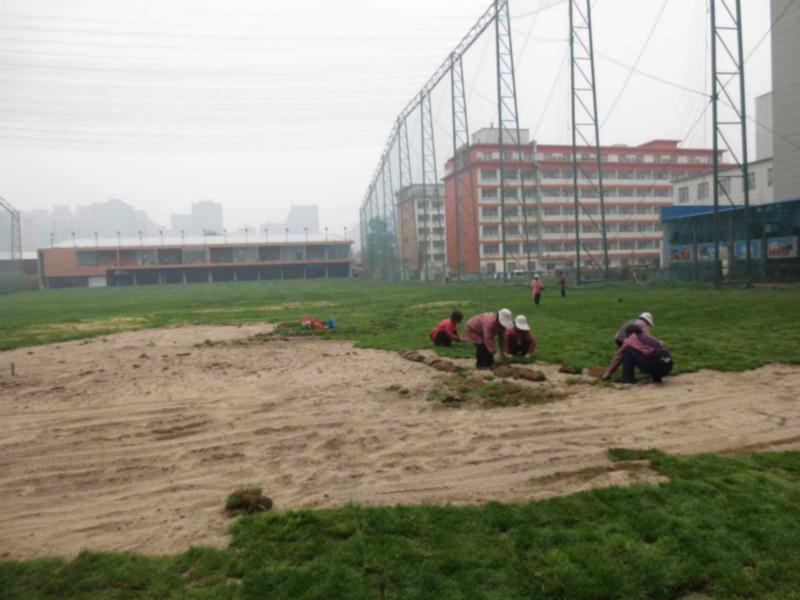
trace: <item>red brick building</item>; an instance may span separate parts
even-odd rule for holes
[[[575,215],[571,145],[537,144],[529,141],[528,130],[520,130],[521,157],[513,144],[505,144],[505,252],[509,270],[551,271],[575,267]],[[677,140],[655,140],[638,146],[617,145],[600,147],[610,265],[614,266],[659,264],[661,235],[660,208],[672,204],[672,180],[711,170],[712,150],[679,148]],[[459,154],[459,184],[460,210],[456,211],[454,162],[452,158],[446,164],[445,199],[448,266],[453,273],[460,267],[464,273],[498,273],[503,271],[503,230],[500,208],[499,146],[497,129],[485,128],[474,133],[472,144]],[[597,186],[579,179],[578,185],[582,207],[579,216],[582,265],[586,268],[601,267],[603,254]],[[587,161],[586,169],[593,175],[596,170],[595,148],[578,147],[578,161]],[[540,168],[539,175],[540,193],[537,198],[533,151]]]

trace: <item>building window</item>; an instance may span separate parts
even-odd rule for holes
[[[697,196],[698,200],[708,200],[709,186],[707,182],[702,182],[698,184],[697,192]]]
[[[481,188],[481,199],[497,199],[497,188]]]
[[[634,232],[635,228],[635,224],[633,223],[620,223],[619,226],[619,232],[622,233],[630,233]]]
[[[638,223],[637,226],[637,232],[648,232],[652,231],[652,223]]]
[[[637,248],[640,249],[653,249],[654,247],[654,241],[652,240],[638,240],[637,243]]]
[[[482,232],[484,237],[497,237],[499,233],[499,229],[497,225],[483,225],[482,228]]]
[[[620,214],[625,215],[629,215],[634,214],[634,210],[635,210],[634,206],[626,205],[622,205],[624,206],[620,206]]]
[[[520,244],[517,243],[511,244],[506,243],[506,253],[508,254],[515,255],[520,253]]]
[[[688,203],[689,199],[689,190],[688,186],[683,186],[678,189],[678,199],[680,204]]]
[[[557,207],[544,206],[544,215],[547,216],[559,216],[563,213],[561,213],[561,208]]]
[[[767,171],[767,183],[768,187],[772,187],[773,183],[773,170],[774,169],[770,168]]]
[[[503,188],[503,198],[506,199],[517,199],[518,197],[518,188]]]
[[[506,180],[511,179],[516,179],[518,178],[518,174],[517,169],[503,169],[503,176]]]
[[[754,172],[748,172],[748,189],[750,190],[754,190],[756,186],[756,173]]]
[[[652,210],[653,209],[649,206],[640,205],[636,206],[636,214],[651,214]]]
[[[630,240],[622,240],[619,242],[619,246],[620,250],[633,250],[634,248],[634,241]]]
[[[520,231],[519,230],[519,225],[515,224],[506,224],[505,226],[505,230],[507,235],[519,235]]]
[[[486,219],[493,218],[497,218],[499,213],[497,207],[481,207],[481,214],[482,218]]]
[[[544,230],[545,234],[560,234],[561,232],[561,225],[545,225]]]
[[[499,244],[483,244],[483,252],[484,256],[495,256],[499,254]]]
[[[515,207],[507,206],[504,211],[506,219],[507,218],[516,218],[519,216],[519,212],[518,207],[514,206]]]
[[[724,193],[729,194],[731,190],[731,177],[728,176],[724,177],[719,177],[719,191]]]
[[[487,180],[496,180],[498,172],[497,169],[481,169],[480,172],[481,178]]]

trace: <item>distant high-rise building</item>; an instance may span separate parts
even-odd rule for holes
[[[50,246],[51,240],[55,244],[68,240],[74,234],[76,238],[92,238],[96,233],[99,238],[110,238],[118,236],[131,237],[142,231],[143,235],[153,235],[161,228],[149,219],[145,211],[139,211],[121,200],[111,199],[107,201],[80,206],[73,212],[68,206],[55,206],[51,212],[40,210],[32,212],[22,212],[21,217],[23,250],[30,250]]]
[[[208,232],[221,233],[224,228],[222,204],[212,201],[200,201],[193,204],[191,212],[192,220],[195,230],[195,234],[200,234],[204,231]]]
[[[287,225],[291,233],[302,233],[307,230],[308,234],[315,234],[319,233],[319,210],[317,205],[293,205],[290,208],[287,220]]]
[[[187,235],[199,236],[206,233],[215,234],[222,234],[224,228],[222,204],[212,201],[199,201],[192,205],[190,214],[171,214],[171,228],[174,233],[184,232]]]
[[[773,157],[773,134],[772,99],[772,92],[769,92],[755,98],[756,137],[756,153],[755,160],[762,160]]]

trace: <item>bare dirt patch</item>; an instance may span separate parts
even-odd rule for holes
[[[664,449],[671,452],[739,451],[800,448],[800,367],[775,365],[739,374],[705,371],[667,379],[664,384],[631,387],[594,385],[592,378],[560,372],[557,364],[525,366],[546,375],[543,383],[514,378],[515,386],[549,386],[560,398],[549,403],[487,409],[476,403],[448,406],[427,400],[430,390],[440,388],[454,373],[383,351],[358,349],[345,342],[254,335],[270,332],[266,325],[234,327],[189,327],[119,333],[85,343],[72,342],[0,353],[0,534],[3,556],[72,555],[84,548],[164,553],[181,551],[192,545],[225,545],[225,500],[240,484],[258,484],[277,510],[300,507],[329,507],[351,502],[378,504],[433,502],[476,503],[488,500],[525,501],[596,487],[658,480],[645,465],[610,464],[604,452],[610,446]],[[471,360],[450,361],[468,378],[480,377],[487,385],[511,380],[473,372]],[[17,375],[10,377],[9,363],[15,362]]]

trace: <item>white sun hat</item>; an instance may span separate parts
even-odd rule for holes
[[[513,327],[513,321],[512,314],[510,310],[506,308],[503,308],[498,311],[498,315],[500,323],[503,327],[508,328]]]
[[[651,327],[654,326],[654,323],[652,314],[648,312],[645,312],[641,314],[640,313],[639,318],[647,322]]]
[[[524,315],[518,315],[515,320],[515,324],[516,328],[525,331],[530,331],[530,327],[526,318]]]

